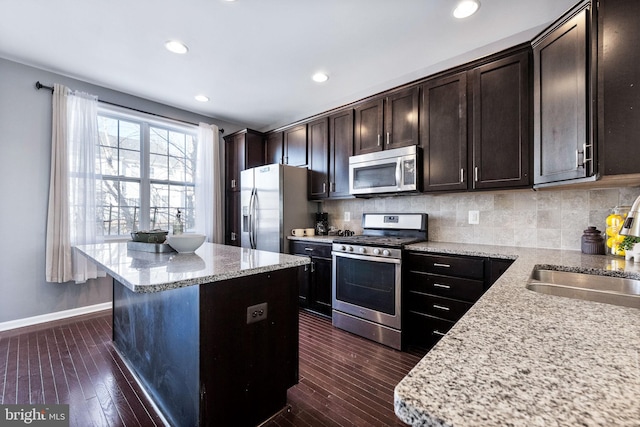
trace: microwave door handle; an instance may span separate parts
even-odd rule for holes
[[[403,174],[402,168],[403,166],[402,162],[402,158],[399,158],[395,161],[397,162],[396,167],[396,180],[398,191],[402,188],[403,184],[402,180]]]

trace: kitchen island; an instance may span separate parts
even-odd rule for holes
[[[286,406],[286,391],[298,381],[298,314],[297,305],[299,281],[304,279],[304,265],[309,263],[308,259],[289,255],[207,243],[191,254],[155,253],[128,250],[125,242],[81,246],[76,249],[106,270],[113,278],[113,341],[115,347],[139,380],[170,425],[188,426],[203,425],[257,425]]]
[[[406,250],[498,258],[515,259],[514,263],[394,389],[394,405],[396,414],[402,421],[415,426],[636,426],[640,425],[640,310],[612,305],[540,294],[526,289],[525,285],[534,267],[540,267],[640,279],[640,263],[627,262],[621,257],[585,255],[580,252],[481,245],[466,245],[432,242],[425,242],[407,246]]]

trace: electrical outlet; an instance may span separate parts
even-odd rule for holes
[[[479,211],[475,210],[472,210],[468,212],[468,223],[471,224],[479,224]]]
[[[351,219],[350,213],[349,211],[345,211],[344,214],[344,221],[350,221]]]
[[[267,304],[266,302],[247,307],[247,324],[249,324],[261,321],[267,319]]]

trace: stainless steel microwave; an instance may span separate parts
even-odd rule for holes
[[[416,145],[349,157],[349,182],[350,194],[357,196],[364,196],[385,193],[415,192],[420,190],[421,179],[420,175],[421,167],[421,149]]]

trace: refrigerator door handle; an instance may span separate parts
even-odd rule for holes
[[[252,249],[256,249],[255,228],[256,201],[256,197],[257,197],[255,188],[253,188],[251,194],[249,206],[249,233],[250,245]]]

